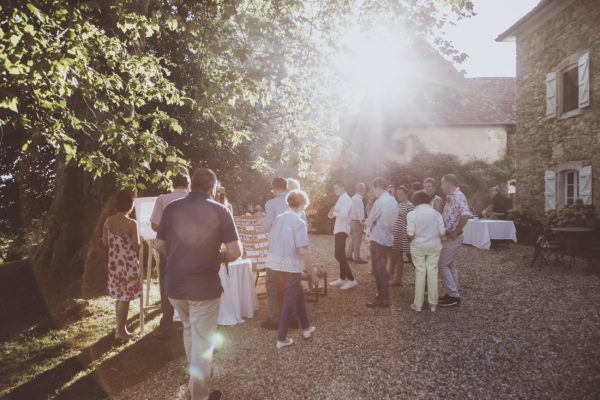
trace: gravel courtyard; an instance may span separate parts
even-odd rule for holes
[[[403,287],[391,289],[391,308],[371,309],[363,305],[375,295],[375,283],[367,265],[350,264],[360,284],[347,292],[331,287],[328,296],[308,304],[309,320],[318,328],[312,339],[303,342],[299,329],[289,332],[296,342],[293,346],[279,350],[275,348],[276,332],[263,330],[259,323],[266,318],[266,298],[259,299],[259,309],[254,318],[236,326],[218,328],[226,340],[215,355],[213,387],[223,391],[223,399],[414,399],[599,399],[600,393],[600,269],[581,264],[569,269],[558,267],[540,269],[528,267],[534,251],[531,247],[512,245],[487,252],[464,244],[459,252],[461,304],[457,307],[441,308],[435,313],[425,310],[418,314],[408,308],[413,296],[414,274],[410,265],[405,268]],[[114,398],[119,399],[187,399],[187,377],[183,371],[185,359],[170,362],[142,383],[127,389]],[[323,264],[331,280],[337,279],[337,264],[333,257],[333,235],[311,235],[311,246],[314,262]],[[445,293],[440,280],[440,296]],[[369,253],[364,245],[363,257]]]

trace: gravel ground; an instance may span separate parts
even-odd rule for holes
[[[262,329],[260,323],[267,315],[265,298],[259,300],[259,309],[254,318],[233,327],[219,327],[219,331],[226,339],[215,356],[213,387],[222,390],[224,399],[510,399],[600,399],[600,271],[585,265],[577,265],[570,269],[553,267],[540,270],[528,267],[534,250],[530,247],[511,244],[507,247],[487,252],[464,244],[458,253],[462,302],[459,306],[415,313],[409,307],[413,297],[414,274],[411,266],[405,267],[404,286],[391,289],[391,307],[387,309],[370,309],[363,305],[375,295],[374,277],[368,273],[368,265],[351,265],[360,285],[346,292],[332,287],[328,296],[308,305],[309,319],[318,329],[312,339],[303,342],[299,329],[289,332],[297,344],[280,350],[275,349],[276,332]],[[115,399],[187,399],[187,378],[184,372],[185,360],[179,359],[170,363],[145,381],[122,392]],[[333,235],[312,235],[311,246],[314,261],[323,264],[331,280],[336,279],[338,268],[333,256]],[[440,296],[445,293],[440,279]],[[363,257],[369,253],[364,245]]]

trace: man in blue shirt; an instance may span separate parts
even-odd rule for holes
[[[215,339],[222,287],[218,273],[222,262],[232,261],[241,256],[241,245],[233,218],[226,207],[214,200],[217,186],[217,177],[211,169],[197,169],[193,175],[191,183],[191,192],[184,198],[171,202],[165,209],[158,229],[156,246],[162,257],[166,256],[166,270],[165,289],[167,296],[183,322],[183,339],[190,372],[189,388],[192,400],[220,398],[220,391],[210,392],[208,384],[212,366],[212,351],[215,345]],[[225,250],[220,249],[224,242]]]
[[[266,215],[260,222],[260,227],[263,232],[270,232],[273,223],[276,217],[290,209],[286,201],[287,189],[287,182],[285,178],[281,177],[275,177],[271,183],[273,198],[267,201],[265,205]]]
[[[386,180],[381,177],[377,177],[372,183],[374,194],[377,199],[372,208],[366,221],[366,226],[371,230],[370,241],[370,249],[372,266],[377,286],[378,292],[374,301],[366,303],[367,307],[389,307],[388,290],[388,280],[386,267],[389,253],[393,244],[393,226],[398,214],[398,203],[387,191],[388,185]]]
[[[273,198],[267,201],[265,205],[266,215],[259,223],[260,229],[264,232],[270,233],[273,223],[278,215],[282,214],[289,209],[286,199],[287,191],[287,180],[282,177],[275,177],[271,183],[271,190]],[[279,326],[279,316],[280,312],[278,298],[278,284],[280,275],[267,267],[266,278],[266,286],[268,310],[269,315],[267,320],[261,323],[262,328],[276,330]]]
[[[187,171],[175,176],[172,182],[175,191],[170,193],[161,195],[157,197],[150,220],[152,230],[158,231],[163,211],[170,202],[184,197],[188,194],[190,187],[190,178]],[[160,338],[165,338],[171,330],[173,323],[174,310],[165,292],[164,281],[165,283],[165,275],[166,261],[165,257],[160,257],[158,266],[159,274],[160,302],[162,314],[159,327],[155,332],[155,337]]]

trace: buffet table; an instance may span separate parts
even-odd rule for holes
[[[516,243],[517,242],[516,229],[513,221],[497,220],[486,220],[470,219],[465,226],[463,230],[463,243],[471,245],[485,250],[489,250],[491,245],[491,240],[511,240]]]
[[[258,308],[258,301],[254,281],[254,276],[250,260],[244,259],[240,259],[229,263],[228,268],[222,263],[219,274],[223,291],[221,297],[221,301],[218,318],[218,325],[224,325],[231,326],[245,322],[243,318],[252,318],[255,312]],[[174,316],[174,321],[180,321],[180,317],[175,309]]]
[[[246,259],[239,259],[230,263],[227,269],[222,263],[219,274],[224,291],[221,297],[221,304],[218,319],[218,325],[233,325],[244,322],[243,318],[252,318],[255,312],[258,308],[258,304],[251,262]]]

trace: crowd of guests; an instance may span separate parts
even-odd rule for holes
[[[368,264],[361,254],[361,244],[366,240],[369,246],[371,269],[377,290],[373,298],[366,303],[366,307],[389,307],[389,287],[403,285],[404,262],[412,263],[415,269],[414,299],[409,308],[417,312],[422,312],[426,296],[430,311],[435,312],[438,306],[453,306],[460,303],[458,272],[455,256],[462,241],[463,229],[471,215],[468,203],[454,175],[448,174],[441,179],[441,189],[445,196],[445,201],[438,195],[436,181],[432,178],[413,183],[410,190],[405,186],[392,187],[383,177],[376,178],[369,184],[355,184],[353,197],[349,196],[342,181],[332,183],[337,203],[328,211],[328,217],[334,220],[334,256],[339,266],[339,276],[329,284],[346,292],[359,285],[350,264]],[[183,340],[190,371],[189,389],[192,399],[219,399],[220,391],[210,391],[208,383],[211,373],[212,355],[222,289],[218,273],[221,265],[239,258],[243,251],[231,208],[214,172],[208,169],[197,169],[191,178],[184,172],[173,179],[174,191],[157,197],[151,219],[151,226],[157,233],[155,245],[160,254],[159,268],[162,317],[154,336],[161,337],[173,330],[173,314],[176,309],[183,326]],[[301,328],[302,338],[309,339],[317,329],[309,323],[301,280],[303,273],[318,282],[317,269],[311,262],[307,221],[305,211],[310,199],[297,180],[276,177],[271,182],[272,199],[266,202],[264,213],[259,206],[248,208],[248,214],[265,216],[260,220],[260,229],[269,233],[269,249],[266,263],[268,319],[260,324],[263,328],[277,330],[276,348],[280,349],[294,344],[287,331],[296,324]],[[132,338],[125,325],[130,301],[140,297],[142,291],[141,276],[137,255],[140,246],[136,222],[128,216],[133,209],[134,198],[124,190],[115,197],[115,213],[104,223],[102,240],[109,257],[109,294],[116,299],[116,339],[125,341]],[[506,201],[496,193],[492,193],[491,213]],[[286,283],[281,309],[277,292],[280,280]],[[438,299],[438,273],[446,288],[446,294]]]
[[[459,188],[457,178],[451,173],[441,179],[442,190],[446,196],[445,204],[437,194],[436,181],[432,178],[426,178],[423,183],[416,182],[412,184],[412,201],[409,200],[409,189],[405,186],[393,187],[382,177],[373,179],[367,202],[368,216],[364,217],[364,183],[357,184],[352,199],[346,193],[343,182],[334,182],[333,189],[338,198],[336,203],[329,213],[329,218],[335,218],[334,235],[334,255],[339,264],[339,278],[331,282],[331,286],[339,286],[342,291],[350,289],[358,285],[348,262],[364,263],[354,243],[360,243],[365,233],[369,246],[372,271],[378,291],[372,300],[366,303],[366,307],[389,307],[389,286],[401,286],[405,260],[415,266],[415,293],[411,308],[416,311],[422,311],[426,281],[428,289],[428,303],[431,311],[436,311],[438,304],[442,306],[453,306],[459,304],[460,298],[458,287],[458,268],[455,261],[456,252],[462,241],[462,231],[471,214],[466,198]],[[438,300],[437,285],[438,269],[448,292]],[[346,255],[343,251],[349,236],[352,243]]]

